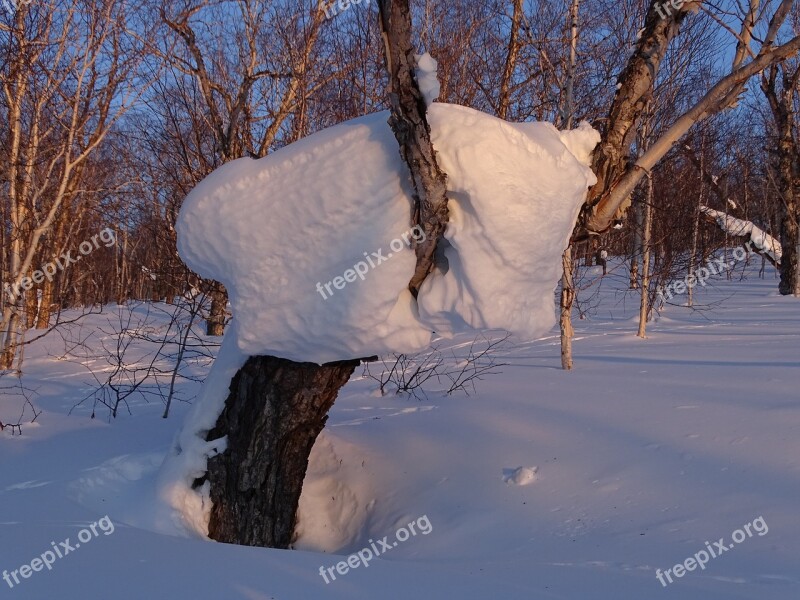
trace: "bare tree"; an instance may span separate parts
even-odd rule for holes
[[[653,83],[668,47],[689,12],[703,6],[703,1],[688,2],[666,18],[662,18],[660,0],[652,0],[634,54],[620,77],[617,92],[602,133],[602,140],[594,156],[593,167],[599,182],[591,189],[578,224],[578,235],[595,234],[605,231],[628,201],[631,193],[647,172],[651,170],[695,124],[735,104],[748,80],[773,64],[796,54],[800,49],[800,35],[780,45],[775,43],[793,4],[793,0],[782,0],[769,20],[767,32],[757,51],[752,48],[754,39],[753,32],[758,22],[758,13],[759,0],[751,0],[737,36],[738,44],[730,72],[719,80],[704,96],[685,112],[635,161],[630,160],[628,150],[632,140],[631,136],[652,92]]]
[[[213,504],[209,524],[209,535],[218,541],[287,548],[293,539],[297,508],[311,448],[322,429],[340,388],[346,383],[359,361],[351,360],[320,365],[296,362],[271,356],[250,357],[231,382],[230,394],[214,429],[207,433],[208,440],[228,437],[225,451],[209,460],[207,474],[196,485],[210,484],[210,494]],[[415,64],[411,41],[411,18],[408,0],[379,3],[390,85],[389,96],[392,109],[390,124],[395,132],[402,156],[409,166],[415,190],[414,206],[410,208],[412,224],[421,224],[429,240],[416,246],[417,265],[408,287],[414,294],[435,265],[436,244],[440,240],[447,222],[446,177],[437,164],[426,116],[426,106],[415,75]]]
[[[560,309],[561,359],[562,369],[571,370],[573,366],[572,347],[572,340],[574,333],[572,322],[572,310],[576,294],[574,282],[574,246],[570,243],[562,255],[562,273],[559,311]],[[569,60],[567,65],[565,90],[563,98],[563,106],[561,115],[566,129],[571,129],[573,123],[574,103],[574,89],[575,71],[577,64],[577,52],[579,28],[579,18],[580,0],[572,0],[569,16]]]
[[[179,3],[165,2],[160,7],[160,18],[182,43],[183,52],[171,54],[167,48],[159,53],[178,71],[196,82],[201,101],[185,105],[193,110],[202,111],[193,118],[200,117],[213,137],[213,167],[246,156],[256,158],[264,156],[271,150],[288,118],[302,105],[311,59],[325,16],[323,10],[315,10],[300,36],[280,28],[281,19],[290,24],[299,22],[294,16],[274,14],[270,22],[279,28],[277,32],[288,42],[284,47],[289,59],[282,60],[266,51],[263,24],[271,15],[272,3],[261,0],[231,0],[219,3],[208,0],[197,0]],[[227,293],[220,282],[207,281],[212,307],[207,322],[208,335],[221,336],[224,331]],[[230,24],[231,20],[225,18],[225,10],[235,9],[238,18],[229,30],[210,34],[203,25],[211,19]],[[277,99],[274,106],[262,106],[256,97]],[[294,36],[301,39],[299,47],[291,43]],[[193,177],[202,179],[207,173],[193,173]],[[233,40],[234,52],[227,46],[228,40]]]
[[[226,451],[208,460],[208,473],[196,482],[199,487],[208,482],[213,505],[209,522],[209,535],[215,540],[237,544],[287,548],[293,541],[297,508],[311,450],[327,419],[327,413],[360,360],[350,360],[325,364],[301,363],[272,356],[252,356],[233,378],[225,406],[214,427],[206,436],[210,440],[227,437]],[[303,102],[302,84],[308,69],[307,63],[324,18],[324,12],[319,2],[301,33],[305,48],[290,66],[291,75],[273,122],[263,132],[258,146],[259,152],[266,152],[280,130],[280,124]]]
[[[781,294],[800,296],[800,200],[798,196],[800,191],[800,140],[798,132],[798,107],[800,103],[800,63],[784,61],[773,65],[763,74],[761,88],[768,101],[774,121],[775,136],[777,140],[776,156],[774,161],[776,176],[775,188],[780,200],[781,213],[780,220],[780,240],[782,248],[779,289]]]
[[[511,101],[511,89],[514,71],[515,71],[522,44],[520,33],[523,15],[523,0],[513,0],[513,13],[511,21],[511,28],[508,45],[508,51],[500,84],[497,113],[497,116],[502,119],[506,119]]]
[[[9,26],[0,22],[0,33],[5,39],[1,45],[7,54],[0,64],[0,106],[8,124],[4,142],[8,158],[0,166],[7,197],[3,212],[11,232],[3,241],[4,274],[12,289],[27,288],[26,277],[35,276],[33,283],[40,284],[37,259],[47,262],[53,261],[64,243],[65,224],[76,215],[70,206],[89,194],[82,187],[93,155],[97,153],[118,121],[146,86],[140,71],[143,59],[141,36],[149,35],[146,30],[131,34],[130,7],[125,0],[116,0],[92,5],[44,0],[36,3],[19,5]],[[5,301],[0,319],[0,369],[11,367],[17,352],[19,329],[34,322],[23,317],[37,304],[27,293],[19,293]]]
[[[435,252],[442,239],[448,220],[447,195],[447,177],[440,167],[432,144],[424,99],[415,76],[416,66],[411,36],[411,8],[408,0],[379,0],[381,30],[386,48],[386,65],[389,76],[389,94],[391,109],[390,125],[399,144],[401,156],[411,172],[414,194],[412,212],[412,225],[420,225],[425,233],[424,241],[414,243],[417,260],[415,272],[409,283],[409,289],[416,298],[422,283],[435,266]]]

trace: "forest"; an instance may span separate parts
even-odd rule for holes
[[[532,490],[551,447],[540,446],[535,465],[504,458],[520,440],[493,430],[474,431],[472,417],[491,422],[495,413],[469,403],[460,415],[451,398],[497,398],[510,410],[504,432],[526,424],[543,445],[548,427],[570,433],[589,463],[665,445],[640,439],[634,423],[649,422],[674,399],[672,384],[705,390],[698,403],[711,414],[720,394],[748,408],[754,431],[744,434],[729,405],[721,423],[699,419],[707,439],[764,440],[762,458],[791,483],[766,482],[763,498],[777,497],[773,518],[747,499],[721,513],[767,533],[766,522],[788,525],[784,501],[797,486],[790,430],[797,421],[797,299],[800,295],[800,2],[783,0],[0,0],[0,444],[44,443],[77,427],[118,427],[125,432],[101,462],[69,463],[62,493],[100,518],[98,498],[115,497],[108,514],[145,536],[197,537],[242,546],[358,555],[377,535],[403,525],[409,549],[478,514],[442,508],[470,494],[466,480],[427,506],[415,502],[436,467],[399,438],[421,436],[438,459],[482,456],[454,433],[426,436],[435,421],[489,447],[504,486]],[[532,590],[500,566],[473,593],[515,598]],[[664,416],[679,460],[695,460],[690,416]],[[583,597],[594,588],[537,561],[559,599]],[[558,503],[525,499],[554,512],[592,488],[556,470]],[[747,572],[753,586],[772,576],[800,586],[797,570],[783,564],[796,545],[782,544],[773,574]],[[406,581],[412,555],[396,550],[403,566],[357,588],[359,594],[380,593],[382,581]],[[685,597],[775,598],[755,587],[736,597],[701,581]],[[380,431],[382,410],[416,415],[420,426]],[[407,450],[403,469],[421,469],[401,493],[386,469]],[[324,556],[315,586],[344,586],[336,561]],[[577,535],[576,512],[559,525],[534,519],[552,538]],[[423,576],[441,598],[456,577],[433,570]],[[500,520],[504,498],[484,485],[480,498]],[[146,448],[128,449],[128,420],[146,433]],[[609,403],[607,416],[573,402],[597,394]],[[476,525],[471,537],[487,536],[486,553],[503,548],[503,539]],[[629,582],[616,573],[600,584],[611,599]],[[322,595],[305,580],[278,579],[287,590]],[[51,477],[19,473],[8,494]],[[638,445],[621,446],[612,429],[618,420]],[[689,552],[664,531],[660,552]],[[452,529],[432,565],[459,546]],[[598,425],[609,430],[593,446],[582,437]],[[387,468],[358,474],[352,468],[375,459]],[[458,565],[459,578],[483,564],[484,556]],[[368,435],[353,414],[361,409],[373,416]],[[88,435],[74,446],[92,453],[101,445]],[[630,509],[643,530],[659,519]],[[516,513],[496,529],[514,538]],[[775,403],[762,413],[752,402],[762,393]],[[676,588],[691,558],[670,570]],[[705,482],[679,488],[683,498],[704,489]],[[580,564],[595,565],[586,540]],[[93,482],[77,472],[93,469],[104,474]],[[518,396],[530,392],[537,400],[519,408]],[[559,546],[561,565],[577,558]],[[626,397],[648,398],[642,406],[626,405]],[[147,514],[132,507],[146,493]],[[618,508],[593,513],[597,524]],[[556,415],[563,401],[570,426]],[[241,598],[274,597],[242,590]],[[706,368],[719,379],[706,387]],[[713,481],[717,463],[702,472]]]

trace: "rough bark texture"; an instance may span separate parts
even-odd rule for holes
[[[414,189],[414,204],[411,225],[420,225],[425,233],[425,240],[416,243],[415,249],[417,260],[415,272],[409,284],[410,291],[416,297],[423,281],[435,266],[435,254],[438,243],[444,233],[448,220],[447,195],[447,177],[438,164],[430,135],[430,128],[426,116],[427,108],[415,75],[416,63],[411,38],[411,14],[408,0],[379,0],[380,18],[385,47],[387,68],[389,75],[389,96],[391,107],[390,125],[398,142],[403,160],[410,170]]]
[[[300,363],[269,356],[250,357],[233,379],[225,407],[208,439],[227,437],[227,448],[223,453],[210,459],[205,479],[210,483],[210,496],[213,503],[209,525],[209,536],[218,541],[246,545],[287,548],[292,544],[296,521],[296,513],[311,450],[341,387],[345,385],[359,361],[345,361],[323,365]],[[417,266],[408,287],[415,296],[425,278],[434,266],[434,255],[447,223],[446,175],[439,168],[431,141],[425,102],[415,77],[415,61],[411,40],[411,20],[408,0],[381,0],[380,6],[387,65],[390,77],[391,125],[400,146],[400,152],[411,173],[415,192],[415,205],[410,223],[423,226],[427,238],[416,246]]]
[[[780,240],[782,249],[779,290],[782,295],[791,295],[800,296],[800,203],[798,203],[798,190],[800,186],[800,145],[794,133],[796,127],[794,107],[794,103],[800,81],[800,67],[796,67],[794,71],[790,71],[787,62],[780,65],[773,65],[768,74],[762,77],[762,89],[770,105],[775,123],[777,139],[776,164],[778,192],[781,202]],[[782,87],[777,87],[778,74],[782,75]]]
[[[691,0],[673,11],[662,0],[651,0],[643,29],[637,42],[635,52],[619,79],[617,92],[608,117],[602,125],[602,139],[593,156],[593,169],[599,180],[590,191],[573,234],[574,241],[606,231],[629,205],[630,196],[645,174],[653,168],[695,124],[735,104],[748,80],[773,64],[796,54],[800,49],[800,35],[776,47],[776,41],[795,0],[782,0],[769,22],[769,27],[758,52],[751,61],[747,61],[749,42],[753,39],[754,15],[758,14],[758,0],[751,0],[749,13],[742,23],[737,50],[730,73],[721,79],[688,110],[681,115],[635,162],[629,156],[630,143],[637,124],[652,93],[653,84],[670,43],[677,34],[688,13],[703,4],[703,0]]]
[[[574,333],[571,317],[571,313],[575,297],[575,293],[573,277],[574,273],[574,263],[572,255],[573,249],[570,244],[562,255],[562,275],[560,301],[561,360],[562,369],[570,371],[573,367],[572,340]]]
[[[627,170],[630,162],[629,150],[636,131],[636,125],[652,97],[654,81],[671,42],[679,32],[681,24],[698,3],[688,2],[665,18],[663,12],[663,1],[652,0],[646,17],[645,26],[638,40],[636,49],[618,80],[618,89],[602,131],[602,139],[593,156],[592,170],[597,175],[598,181],[590,190],[581,220],[584,224],[589,220],[591,209],[600,203],[617,178]],[[625,210],[628,205],[623,205],[619,210]]]
[[[642,233],[642,268],[639,323],[638,327],[637,336],[641,338],[646,338],[646,326],[650,313],[650,274],[652,217],[653,189],[653,182],[652,177],[648,177],[648,187],[646,200],[642,208],[644,219]]]
[[[328,410],[360,361],[345,361],[320,365],[296,362],[269,356],[251,357],[233,379],[223,412],[208,435],[209,440],[228,436],[227,451],[209,460],[207,476],[213,505],[209,526],[209,536],[217,541],[242,545],[288,548],[292,542],[296,523],[296,513],[311,450],[327,419]]]
[[[211,303],[209,315],[206,322],[207,328],[207,335],[212,336],[220,336],[224,335],[227,301],[228,299],[227,292],[222,284],[215,281],[210,281],[211,289],[209,295],[211,299]]]
[[[787,206],[781,216],[781,242],[783,250],[783,254],[780,266],[780,275],[779,292],[783,295],[792,295],[800,297],[800,228],[797,223],[800,219],[800,212],[797,207],[797,201],[795,197],[793,211],[791,205]]]
[[[523,17],[523,0],[514,0],[514,4],[508,49],[505,63],[500,85],[500,89],[497,107],[497,116],[502,119],[507,119],[509,107],[511,103],[512,85],[512,81],[519,55],[523,45],[520,36],[520,28]]]

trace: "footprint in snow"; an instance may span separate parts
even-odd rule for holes
[[[531,484],[535,481],[538,470],[538,466],[533,466],[529,467],[507,468],[503,468],[503,480],[506,484],[522,486]]]

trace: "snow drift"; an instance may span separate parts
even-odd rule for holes
[[[269,354],[298,361],[325,362],[398,352],[416,352],[428,346],[432,331],[446,335],[471,328],[502,328],[528,339],[542,335],[556,322],[552,295],[560,273],[560,258],[587,190],[596,181],[588,166],[588,156],[600,137],[588,124],[566,134],[545,123],[512,124],[465,107],[434,103],[429,109],[432,137],[442,167],[449,177],[450,221],[447,231],[446,268],[435,272],[425,283],[416,302],[406,288],[415,267],[414,250],[407,244],[412,202],[409,178],[384,112],[356,119],[320,132],[259,160],[241,159],[225,165],[201,182],[185,201],[177,224],[179,253],[198,274],[221,281],[227,287],[235,317],[232,331],[240,351],[247,355]]]

